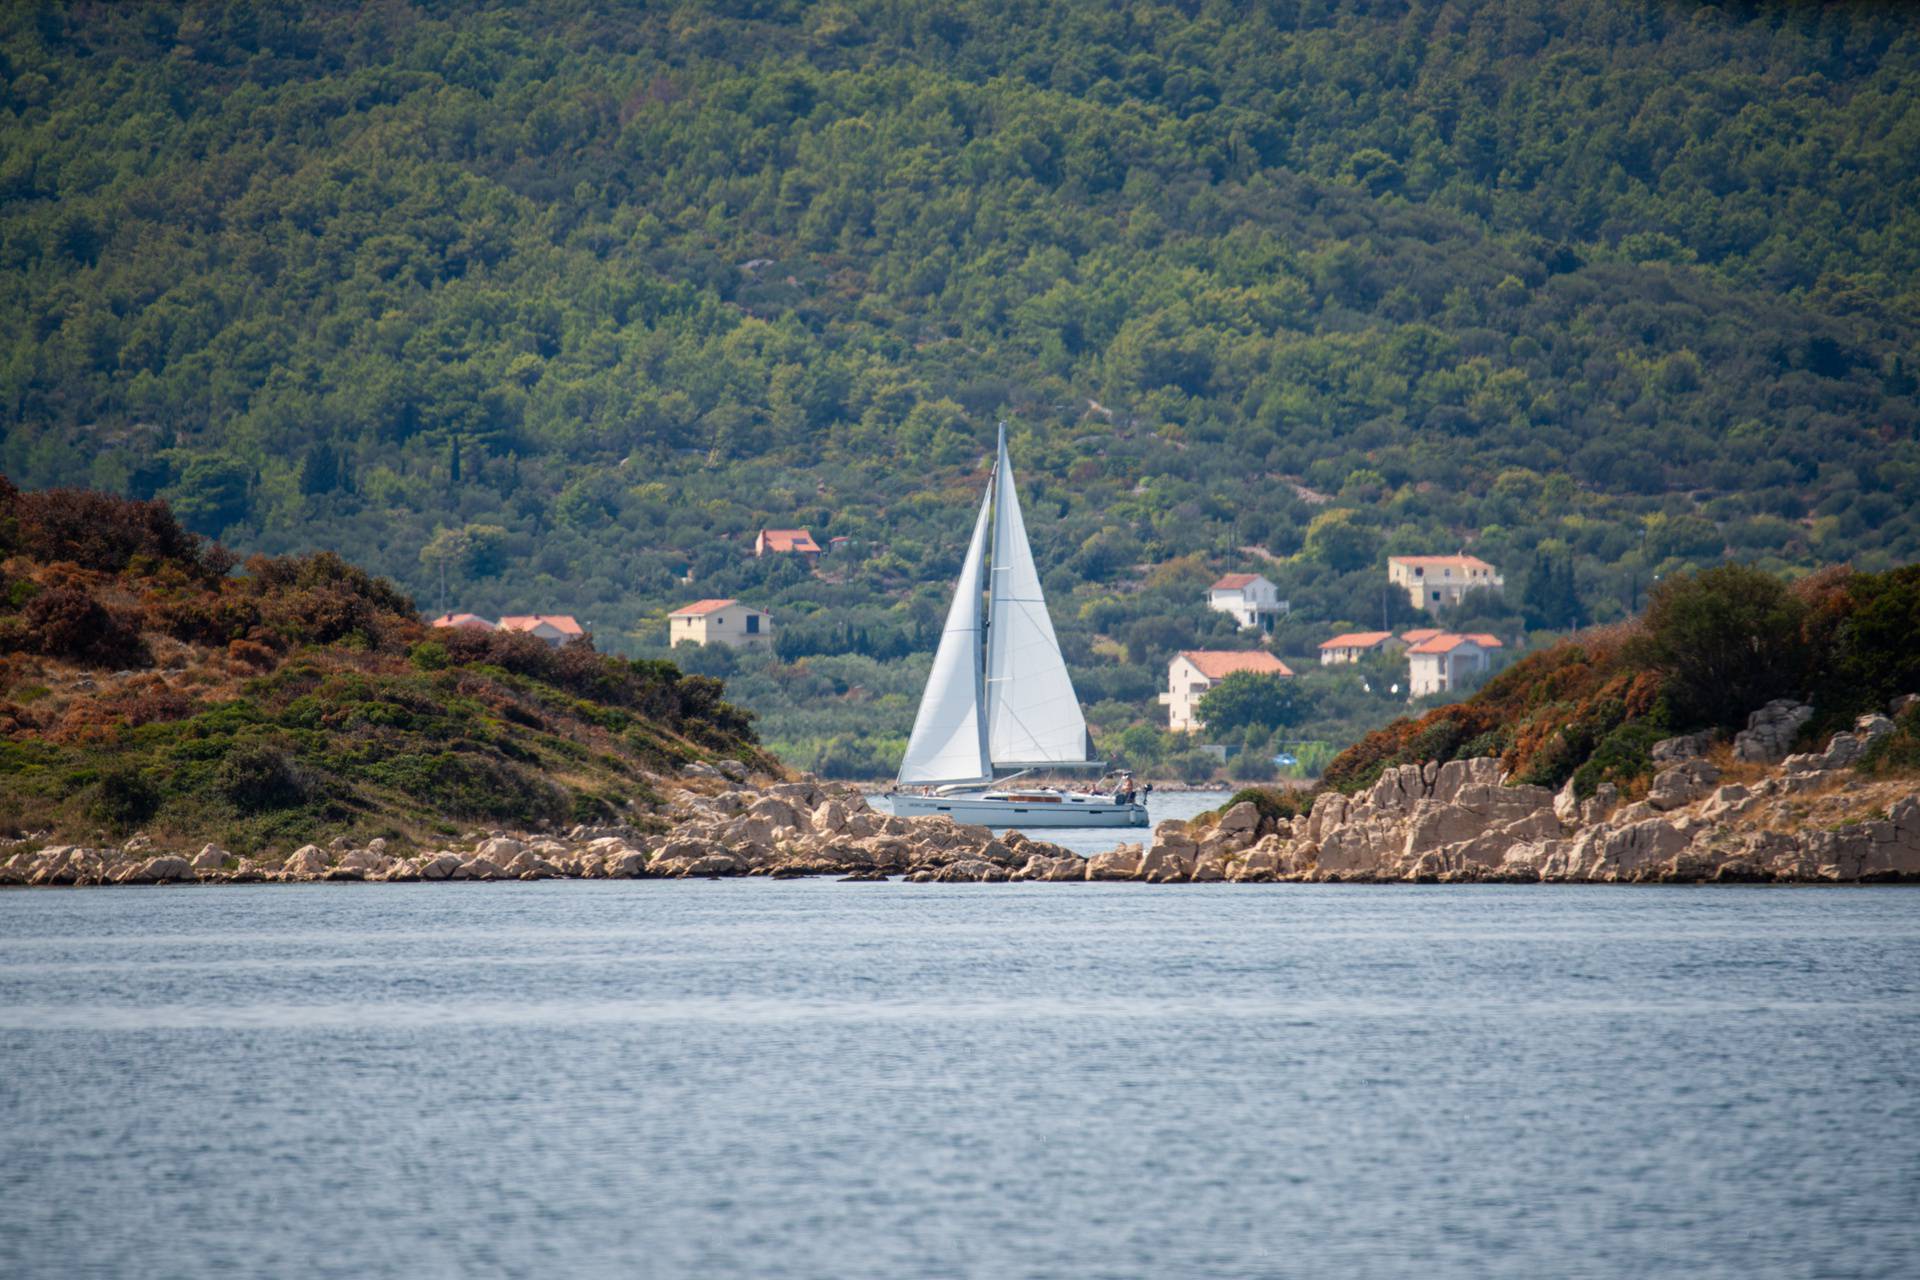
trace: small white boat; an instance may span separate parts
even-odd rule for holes
[[[1000,827],[1147,826],[1147,807],[1126,790],[1107,793],[1036,786],[993,785],[1001,770],[1020,776],[1038,770],[1099,768],[1086,724],[1050,619],[1028,541],[1001,426],[996,459],[893,793],[886,796],[893,813],[903,816],[951,815],[956,821]]]

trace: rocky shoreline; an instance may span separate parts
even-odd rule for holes
[[[1161,824],[1149,844],[1124,844],[1088,857],[1014,831],[999,835],[943,817],[906,820],[872,810],[857,790],[808,779],[755,784],[739,766],[688,765],[664,814],[668,830],[582,826],[563,834],[474,831],[453,846],[414,853],[390,852],[385,841],[307,845],[284,857],[241,858],[210,844],[191,854],[157,849],[142,835],[118,847],[55,846],[20,850],[0,859],[0,886],[358,881],[428,881],[829,876],[847,880],[905,879],[911,882],[1132,881],[1155,883],[1499,882],[1504,883],[1839,883],[1920,879],[1920,783],[1858,776],[1853,767],[1875,739],[1893,728],[1886,716],[1866,716],[1817,754],[1781,755],[1808,709],[1784,701],[1764,707],[1729,747],[1696,737],[1670,739],[1653,749],[1658,770],[1644,798],[1625,803],[1610,785],[1589,796],[1508,782],[1497,759],[1483,758],[1393,768],[1356,796],[1322,793],[1308,813],[1281,818],[1244,801],[1220,814]]]

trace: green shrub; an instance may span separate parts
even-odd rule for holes
[[[423,671],[437,671],[445,669],[451,661],[446,646],[437,641],[427,640],[413,646],[409,653],[409,659],[416,668]]]
[[[217,770],[217,785],[221,793],[242,813],[255,813],[292,807],[308,801],[312,789],[302,770],[279,749],[260,742],[245,742],[234,745]]]
[[[1307,790],[1288,788],[1244,788],[1234,793],[1222,808],[1222,812],[1244,802],[1252,803],[1259,812],[1264,823],[1288,820],[1310,811],[1315,793]]]
[[[1648,665],[1661,673],[1676,721],[1682,728],[1741,727],[1749,713],[1771,699],[1802,694],[1809,680],[1809,653],[1803,630],[1808,610],[1779,577],[1744,565],[1728,564],[1667,580],[1651,594],[1645,617],[1646,636],[1639,646]]]
[[[112,765],[101,772],[92,786],[85,805],[87,816],[118,833],[128,832],[148,821],[158,809],[162,798],[159,788],[138,769],[131,765]]]

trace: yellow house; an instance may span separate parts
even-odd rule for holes
[[[1390,556],[1388,562],[1389,583],[1407,592],[1414,608],[1433,609],[1458,605],[1467,591],[1477,589],[1502,590],[1505,581],[1491,563],[1469,555],[1443,556]]]
[[[669,615],[669,646],[720,644],[739,647],[770,646],[772,634],[771,614],[731,599],[710,599],[699,601],[675,611]]]

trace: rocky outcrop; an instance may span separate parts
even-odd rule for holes
[[[1739,761],[1753,763],[1777,763],[1787,755],[1798,732],[1814,713],[1812,706],[1789,699],[1778,699],[1768,703],[1750,715],[1746,729],[1734,736],[1733,755]]]
[[[172,854],[139,835],[116,847],[0,848],[0,886],[345,881],[491,882],[561,878],[900,877],[921,884],[1098,882],[1233,884],[1315,881],[1819,881],[1920,878],[1920,796],[1913,782],[1873,780],[1854,772],[1865,752],[1896,726],[1883,715],[1864,716],[1819,751],[1784,756],[1808,716],[1803,705],[1781,701],[1760,710],[1737,740],[1749,755],[1780,753],[1777,767],[1726,761],[1703,736],[1668,739],[1653,750],[1658,767],[1644,797],[1627,804],[1610,783],[1585,796],[1570,782],[1558,792],[1507,780],[1497,760],[1485,758],[1394,767],[1357,795],[1321,794],[1307,813],[1279,819],[1246,802],[1189,823],[1163,823],[1146,845],[1124,844],[1086,858],[1014,830],[1000,835],[944,817],[907,820],[873,810],[858,793],[806,779],[753,788],[711,765],[685,771],[690,783],[666,805],[671,829],[577,826],[563,834],[478,830],[443,848],[399,853],[382,840],[304,845],[284,857],[239,857],[211,844],[189,857]]]

